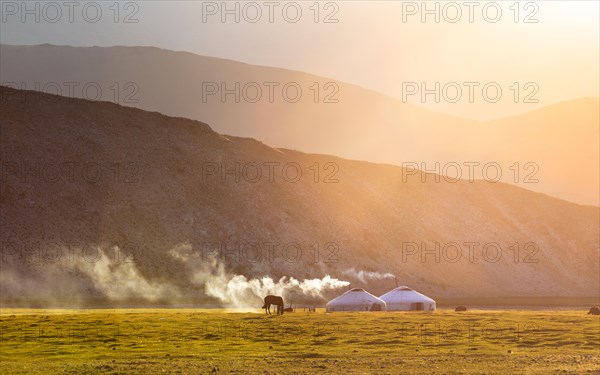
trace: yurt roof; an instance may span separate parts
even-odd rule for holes
[[[435,302],[434,300],[406,286],[400,286],[378,297],[387,302],[421,302],[419,301]]]
[[[370,302],[379,303],[385,305],[385,302],[379,298],[367,292],[361,288],[354,288],[331,300],[326,304],[334,304],[338,303],[349,304],[355,303],[358,304],[366,302]]]

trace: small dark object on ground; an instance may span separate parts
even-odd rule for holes
[[[598,306],[592,306],[587,314],[596,315],[600,315],[600,307]]]

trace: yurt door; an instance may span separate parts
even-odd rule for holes
[[[423,311],[424,309],[424,304],[422,302],[419,302],[415,303],[415,310],[419,311]]]

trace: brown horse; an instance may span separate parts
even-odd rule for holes
[[[277,314],[279,315],[283,315],[284,311],[284,305],[283,298],[280,296],[269,295],[264,298],[264,304],[262,308],[265,309],[265,313],[270,315],[271,314],[270,307],[272,305],[276,305],[277,307]]]

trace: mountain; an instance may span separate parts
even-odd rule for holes
[[[409,170],[394,166],[275,148],[253,139],[219,134],[204,123],[121,106],[113,103],[68,98],[2,87],[2,110],[0,116],[2,179],[0,199],[2,255],[0,289],[3,304],[18,300],[84,304],[91,299],[114,301],[220,301],[217,292],[232,293],[241,285],[255,287],[262,276],[322,280],[326,275],[364,286],[377,293],[390,289],[390,280],[372,275],[391,273],[401,282],[436,298],[598,296],[600,208],[579,205],[507,184],[464,180],[454,183],[402,179]],[[321,297],[308,295],[305,300],[322,300],[336,291],[327,290]]]
[[[514,165],[515,161],[520,161],[520,175],[516,175],[513,168],[504,170],[509,178],[521,182],[521,187],[543,192],[572,201],[597,205],[600,197],[600,180],[598,175],[600,155],[600,104],[597,98],[587,98],[560,103],[516,117],[504,118],[486,123],[472,140],[472,150],[484,160],[496,160],[502,165]],[[494,145],[504,145],[503,155],[489,146]],[[535,163],[526,167],[527,162]]]
[[[45,45],[32,46],[0,45],[0,75],[5,86],[110,101],[151,111],[208,122],[218,132],[257,139],[270,145],[316,153],[334,154],[346,158],[399,165],[405,163],[442,174],[457,175],[456,164],[460,166],[460,175],[466,179],[470,163],[479,163],[472,172],[475,178],[496,180],[494,170],[499,169],[498,180],[582,204],[600,205],[599,98],[580,99],[552,105],[521,116],[480,123],[428,111],[382,94],[333,79],[290,70],[245,64],[240,62],[148,47],[76,47]]]

